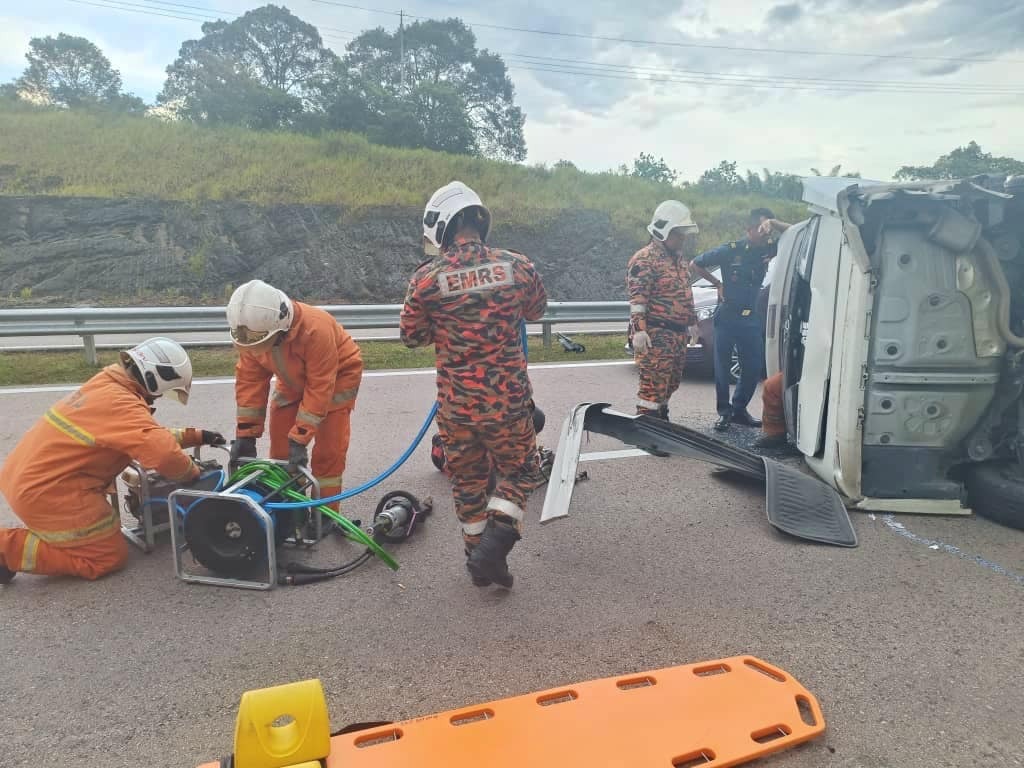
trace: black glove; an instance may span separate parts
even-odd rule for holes
[[[243,457],[256,458],[256,438],[248,437],[235,438],[231,445],[229,464],[230,467],[236,467],[239,463],[239,459]]]
[[[308,465],[308,446],[289,439],[289,453],[288,460],[289,470],[294,473],[300,465],[303,467]]]
[[[227,445],[227,439],[219,432],[207,430],[202,430],[202,445],[215,446],[223,446]],[[253,442],[253,450],[255,446]]]

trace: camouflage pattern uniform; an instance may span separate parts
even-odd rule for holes
[[[529,259],[513,251],[488,248],[478,239],[458,238],[440,255],[422,264],[412,277],[401,316],[401,338],[408,347],[435,344],[439,412],[436,420],[453,483],[454,503],[468,551],[478,544],[490,516],[499,517],[521,531],[528,494],[542,482],[531,411],[532,391],[520,335],[520,322],[541,319],[548,301],[540,278]],[[498,480],[492,495],[488,499],[487,485],[493,463]]]
[[[633,332],[646,331],[651,338],[651,348],[645,353],[636,353],[640,380],[636,413],[667,417],[669,399],[678,388],[683,374],[689,329],[697,321],[689,278],[689,262],[670,253],[660,241],[654,240],[632,256],[627,266],[627,286]]]

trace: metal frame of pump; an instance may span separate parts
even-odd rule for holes
[[[287,461],[255,460],[243,464],[221,484],[228,486],[211,490],[184,488],[174,491],[168,498],[173,517],[171,528],[176,576],[185,582],[247,589],[268,590],[278,585],[300,585],[346,574],[376,556],[393,570],[398,568],[398,563],[355,523],[328,507],[319,498],[319,485],[306,468],[301,467],[294,473],[287,471]],[[182,555],[190,548],[185,526],[188,515],[203,515],[202,503],[215,500],[223,508],[224,503],[240,505],[261,530],[263,547],[258,554],[258,563],[265,563],[264,578],[246,578],[239,575],[201,575],[187,572]],[[338,526],[340,533],[348,540],[364,546],[366,551],[354,559],[336,567],[322,568],[289,563],[283,568],[278,565],[277,548],[281,542],[310,547],[319,540],[282,536],[282,515],[273,509],[272,499],[280,499],[289,505],[286,509],[312,509],[315,528],[321,529],[320,520],[325,516]]]

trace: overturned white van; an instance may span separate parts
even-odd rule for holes
[[[811,215],[781,237],[770,294],[766,325],[768,374],[782,372],[787,430],[814,473],[834,488],[855,508],[898,512],[949,513],[979,512],[1015,527],[1024,527],[1024,251],[1024,179],[981,177],[969,180],[890,184],[838,178],[806,178],[803,192]]]

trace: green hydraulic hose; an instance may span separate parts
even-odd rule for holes
[[[241,466],[230,476],[228,483],[232,485],[249,477],[256,472],[262,470],[259,482],[273,491],[279,491],[283,498],[293,501],[309,501],[309,497],[293,489],[280,490],[293,479],[284,468],[273,463],[264,461],[252,461]],[[320,506],[316,508],[324,515],[339,525],[347,539],[355,543],[364,545],[393,571],[399,568],[397,561],[375,541],[359,527],[337,512],[327,506]]]

